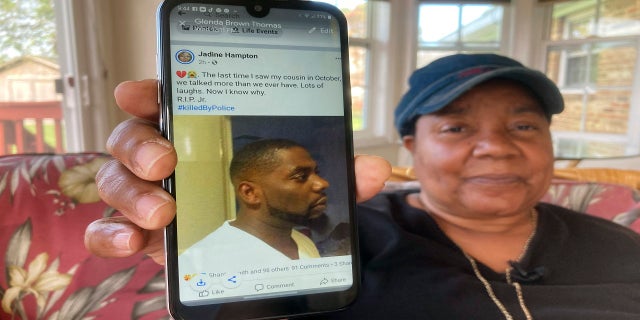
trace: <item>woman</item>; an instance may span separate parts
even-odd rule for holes
[[[420,183],[420,191],[382,195],[360,207],[365,289],[361,301],[350,310],[355,317],[364,319],[385,317],[437,319],[639,319],[640,312],[640,237],[631,231],[603,220],[539,202],[548,189],[553,173],[553,152],[549,127],[551,116],[563,110],[562,98],[556,86],[541,73],[525,68],[516,61],[496,55],[456,55],[441,59],[414,73],[410,81],[411,87],[396,110],[396,125],[406,147],[412,152],[415,173]]]
[[[437,61],[415,72],[410,81],[411,88],[396,109],[396,125],[405,145],[413,155],[415,172],[422,188],[415,192],[386,193],[360,205],[359,224],[363,281],[362,295],[352,307],[344,311],[319,317],[331,319],[640,319],[640,236],[610,222],[539,202],[550,184],[553,168],[553,155],[549,128],[551,116],[563,110],[562,98],[556,86],[541,73],[524,67],[512,59],[495,55],[454,55]],[[133,120],[114,132],[109,145],[112,152],[139,177],[135,176],[116,161],[104,168],[98,178],[103,198],[117,208],[121,208],[132,221],[144,229],[157,229],[170,221],[173,203],[152,184],[139,179],[156,180],[172,170],[175,160],[173,151],[150,126]],[[86,242],[91,251],[104,256],[118,256],[145,249],[160,262],[161,252],[152,242],[144,243],[141,231],[129,221],[98,222],[88,228]],[[388,167],[374,158],[357,158],[358,194],[363,198],[370,196],[388,175]],[[135,98],[126,96],[133,84],[129,84],[115,94],[125,111]],[[144,145],[144,141],[157,141],[160,152],[126,150],[129,145]],[[125,179],[136,187],[121,191],[107,181],[114,178]],[[144,200],[132,205],[139,195],[152,192],[162,199],[162,205]],[[139,102],[152,103],[150,95]],[[148,128],[141,134],[132,132],[144,127]],[[155,208],[150,215],[145,214],[147,208]]]

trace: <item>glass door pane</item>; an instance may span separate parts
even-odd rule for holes
[[[23,0],[19,1],[0,1],[0,69],[0,155],[6,154],[44,152],[63,152],[62,94],[60,92],[60,68],[57,61],[55,16],[52,0]]]

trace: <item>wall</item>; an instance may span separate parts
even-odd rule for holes
[[[176,150],[180,156],[181,161],[176,168],[175,185],[176,198],[180,199],[177,209],[179,215],[178,228],[178,250],[179,254],[217,228],[225,221],[235,217],[235,198],[231,184],[225,185],[220,182],[225,180],[228,166],[231,160],[228,156],[231,152],[231,133],[229,120],[221,117],[207,117],[177,116],[175,121],[176,129],[181,129],[181,135],[182,139],[175,142]],[[190,186],[189,190],[182,186]]]
[[[157,7],[161,1],[159,0],[144,0],[140,1],[118,0],[112,0],[110,3],[114,14],[113,21],[118,21],[113,26],[114,41],[113,52],[116,63],[114,70],[114,80],[120,81],[129,80],[137,80],[156,77],[155,53],[156,51],[156,21],[155,16]]]
[[[107,52],[112,62],[110,88],[112,92],[118,83],[129,80],[138,80],[150,78],[156,78],[156,62],[155,58],[156,48],[156,10],[161,0],[139,0],[135,1],[123,0],[110,0],[107,4],[111,7],[112,17],[111,22],[104,28],[111,31],[113,40],[112,49]],[[122,121],[127,116],[123,114],[118,121]]]

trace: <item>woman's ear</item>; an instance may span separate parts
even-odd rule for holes
[[[415,145],[415,136],[413,135],[407,135],[402,137],[403,146],[409,151],[413,154],[414,153]]]

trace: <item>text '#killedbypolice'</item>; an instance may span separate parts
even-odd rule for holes
[[[202,104],[200,105],[189,104],[185,105],[178,105],[178,110],[181,111],[197,111],[214,112],[223,111],[228,112],[232,112],[236,111],[236,107],[232,106],[222,105],[210,105]]]

